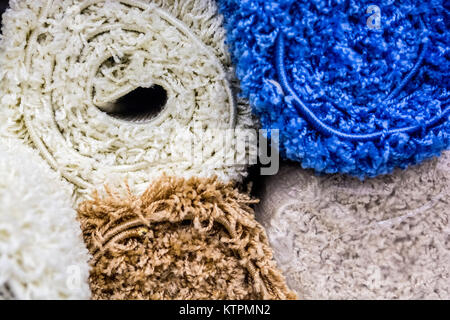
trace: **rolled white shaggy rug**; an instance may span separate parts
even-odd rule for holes
[[[43,160],[27,147],[23,146],[17,141],[2,141],[0,148],[0,299],[89,299],[91,294],[88,283],[89,269],[88,265],[89,255],[82,241],[80,226],[76,219],[76,213],[72,206],[72,191],[70,185],[62,181],[59,175],[52,171]]]
[[[309,299],[450,299],[450,153],[446,152],[442,157],[404,171],[397,171],[392,175],[369,180],[364,182],[343,176],[326,176],[318,177],[309,171],[303,170],[294,165],[284,165],[279,175],[268,178],[262,193],[262,201],[257,211],[258,218],[265,226],[279,266],[283,271],[291,288],[297,291],[300,298]]]
[[[238,133],[232,132],[228,145],[224,142],[231,132],[225,130],[250,127],[252,122],[248,105],[235,100],[231,64],[225,45],[225,35],[215,2],[211,0],[60,0],[16,0],[10,2],[11,9],[3,16],[3,37],[0,44],[0,85],[2,110],[0,120],[3,125],[3,135],[18,137],[37,148],[50,165],[83,191],[100,185],[126,179],[138,191],[144,191],[150,180],[163,174],[182,177],[209,177],[217,174],[223,181],[240,180],[245,175],[248,147],[237,148],[235,138]],[[148,101],[120,100],[143,92]],[[138,107],[148,111],[135,114],[120,113],[124,109],[125,102],[125,111]]]

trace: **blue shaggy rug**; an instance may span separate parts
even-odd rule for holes
[[[304,168],[312,168],[321,173],[345,173],[362,178],[390,173],[396,167],[405,168],[441,153],[450,146],[449,68],[450,62],[450,1],[438,0],[421,1],[367,0],[219,0],[226,22],[229,42],[241,84],[243,96],[249,99],[264,128],[280,130],[280,151],[284,158],[300,162]]]

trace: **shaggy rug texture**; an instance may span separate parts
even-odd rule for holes
[[[256,203],[247,194],[239,192],[232,183],[224,184],[215,178],[207,179],[192,178],[188,179],[163,177],[151,185],[142,195],[137,197],[130,191],[125,194],[119,194],[107,187],[103,194],[95,193],[93,199],[80,204],[79,215],[85,240],[93,257],[90,281],[94,299],[293,299],[297,296],[287,288],[283,277],[276,267],[264,230],[256,221],[250,205]]]
[[[285,158],[300,162],[304,168],[311,168],[322,173],[346,173],[361,178],[390,173],[397,167],[403,168],[440,154],[450,147],[450,96],[449,87],[450,71],[449,2],[444,0],[415,1],[369,0],[330,1],[312,0],[220,0],[228,31],[228,38],[237,67],[237,73],[242,85],[243,96],[249,99],[254,111],[260,118],[264,129],[280,129],[280,152]]]
[[[246,161],[249,148],[236,149],[234,142],[224,143],[230,129],[243,129],[252,125],[249,106],[234,97],[236,85],[225,43],[225,32],[215,2],[211,0],[97,0],[85,1],[17,0],[10,3],[11,8],[4,13],[0,54],[1,126],[3,135],[18,137],[37,149],[49,164],[83,192],[96,188],[106,182],[113,184],[126,178],[133,189],[143,192],[150,181],[165,172],[169,175],[184,177],[198,176],[205,177],[217,175],[224,181],[239,180],[246,174]],[[231,132],[232,138],[239,133]]]
[[[45,161],[32,150],[16,141],[2,140],[0,144],[0,299],[89,299],[91,295],[88,283],[89,268],[88,263],[89,257],[88,252],[84,245],[72,200],[72,187],[67,183],[62,181],[60,176],[51,170]]]
[[[291,288],[297,292],[300,298],[311,299],[450,299],[450,153],[446,152],[440,159],[433,159],[404,171],[397,170],[391,175],[363,181],[339,175],[318,177],[293,165],[285,165],[278,176],[268,178],[262,192],[262,201],[256,211],[258,220],[265,226],[279,266],[283,271]]]

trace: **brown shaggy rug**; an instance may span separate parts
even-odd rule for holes
[[[287,288],[284,278],[277,269],[263,228],[256,222],[251,205],[257,202],[248,195],[238,191],[232,183],[224,184],[215,179],[186,179],[164,177],[151,185],[143,195],[137,197],[129,191],[124,196],[106,188],[103,194],[95,193],[92,200],[82,203],[78,209],[85,241],[93,257],[90,281],[94,299],[292,299],[297,296]]]

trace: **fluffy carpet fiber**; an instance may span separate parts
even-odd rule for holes
[[[89,299],[91,294],[88,284],[88,263],[89,257],[81,236],[80,226],[76,219],[76,212],[73,208],[72,189],[68,183],[63,182],[58,174],[52,171],[44,161],[30,149],[22,145],[16,140],[1,140],[0,147],[0,299]]]
[[[145,193],[138,197],[129,192],[122,195],[108,189],[101,195],[96,192],[92,200],[82,203],[78,209],[85,240],[93,257],[90,281],[94,299],[292,299],[296,297],[287,287],[283,277],[276,267],[264,230],[256,221],[250,205],[256,203],[246,194],[241,193],[231,184],[224,184],[215,179],[185,179],[164,177],[153,183]]]
[[[450,73],[449,2],[444,0],[415,1],[369,0],[328,1],[314,0],[220,0],[228,31],[228,37],[244,96],[249,99],[254,111],[260,118],[264,129],[280,129],[280,153],[288,159],[301,163],[304,168],[311,168],[322,173],[344,173],[359,177],[371,177],[392,172],[394,168],[416,164],[439,154],[450,147],[450,98],[449,85]],[[371,24],[375,17],[374,4],[380,11],[378,27]]]
[[[442,158],[430,160],[419,166],[412,167],[406,171],[397,171],[392,175],[364,181],[342,176],[330,176],[316,177],[313,173],[291,165],[284,166],[279,175],[268,179],[262,194],[262,201],[257,211],[257,217],[265,226],[278,263],[287,278],[288,283],[298,294],[300,298],[313,299],[450,299],[450,153],[445,153]]]

